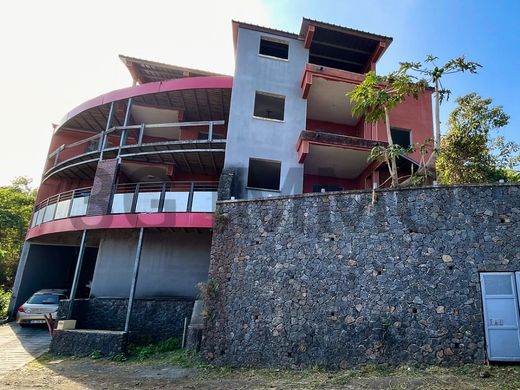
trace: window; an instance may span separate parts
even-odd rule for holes
[[[247,186],[251,188],[274,190],[278,191],[280,187],[281,162],[278,161],[250,158],[249,162],[248,179]]]
[[[257,91],[255,95],[254,112],[255,117],[271,119],[283,121],[284,119],[284,113],[285,97],[280,95],[275,95]]]
[[[277,58],[282,59],[288,59],[288,53],[289,47],[287,42],[279,41],[272,39],[267,38],[263,36],[260,40],[259,54]]]
[[[406,148],[410,146],[411,144],[411,133],[409,130],[405,130],[393,128],[391,130],[392,141],[396,144]]]

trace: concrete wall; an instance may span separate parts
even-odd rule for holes
[[[210,231],[174,232],[164,232],[145,230],[143,247],[136,293],[136,298],[159,297],[182,297],[195,298],[198,293],[197,283],[206,281],[208,272],[211,235]],[[131,284],[138,234],[138,230],[118,230],[116,231],[107,231],[101,241],[91,291],[91,297],[115,297],[128,298]]]
[[[304,195],[274,199],[222,202],[214,231],[209,282],[213,292],[206,304],[209,315],[203,346],[204,355],[212,362],[220,364],[301,367],[318,365],[344,368],[367,363],[390,364],[460,364],[466,362],[482,362],[485,358],[485,343],[479,271],[520,271],[520,184],[512,185],[449,187],[391,190],[378,190],[375,203],[370,192]]]
[[[306,101],[301,98],[300,81],[304,66],[308,59],[308,52],[303,46],[303,42],[295,39],[279,38],[289,42],[289,57],[287,61],[263,57],[258,55],[261,36],[271,36],[270,34],[239,28],[236,53],[236,63],[231,102],[225,161],[225,168],[238,168],[239,197],[248,198],[265,197],[271,195],[302,193],[303,166],[297,162],[296,143],[300,132],[305,129],[306,119]],[[281,175],[280,192],[270,191],[259,191],[246,189],[249,157],[281,161]],[[284,122],[253,118],[255,91],[260,91],[285,96],[285,113]]]

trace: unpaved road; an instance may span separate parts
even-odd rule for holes
[[[483,378],[479,375],[482,369],[489,369],[473,366],[463,373],[460,368],[448,369],[435,368],[418,371],[408,374],[402,371],[391,372],[387,375],[382,373],[376,374],[360,371],[352,372],[294,371],[265,370],[195,369],[185,369],[173,366],[163,362],[148,363],[129,362],[119,363],[106,360],[94,360],[87,358],[77,359],[53,357],[46,358],[30,363],[24,367],[0,379],[0,389],[55,389],[59,390],[112,389],[150,389],[211,390],[295,389],[340,389],[359,390],[376,389],[397,390],[412,389],[435,390],[520,389],[520,369],[516,367],[491,367],[489,377]]]

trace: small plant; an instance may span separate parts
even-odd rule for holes
[[[9,291],[5,291],[0,288],[0,319],[7,317],[8,306],[9,306],[11,296],[11,292]]]
[[[136,359],[140,361],[144,360],[154,355],[177,350],[181,349],[181,340],[178,338],[169,338],[158,343],[145,345],[131,345],[129,348],[129,356]]]
[[[219,232],[221,232],[227,224],[229,221],[229,215],[225,213],[222,213],[221,210],[217,209],[217,210],[214,214],[214,229]]]
[[[123,362],[127,360],[127,356],[123,353],[119,353],[111,357],[110,360],[117,362]]]
[[[202,282],[197,285],[199,289],[200,293],[200,296],[204,301],[213,299],[217,298],[220,289],[220,285],[219,282],[213,279],[209,279],[207,283]]]
[[[88,356],[92,359],[97,360],[95,359],[100,359],[102,356],[101,352],[97,350],[95,351],[94,351]]]

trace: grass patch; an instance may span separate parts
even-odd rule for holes
[[[174,351],[181,349],[181,343],[180,339],[176,338],[171,338],[154,344],[142,345],[131,344],[128,349],[128,357],[134,360],[142,361],[150,358],[156,355]]]
[[[131,362],[165,363],[184,368],[192,368],[209,369],[211,366],[204,364],[200,358],[199,355],[193,352],[181,349],[181,340],[178,338],[171,338],[154,344],[142,345],[130,345],[126,359]],[[124,361],[117,359],[112,359],[116,361]]]

